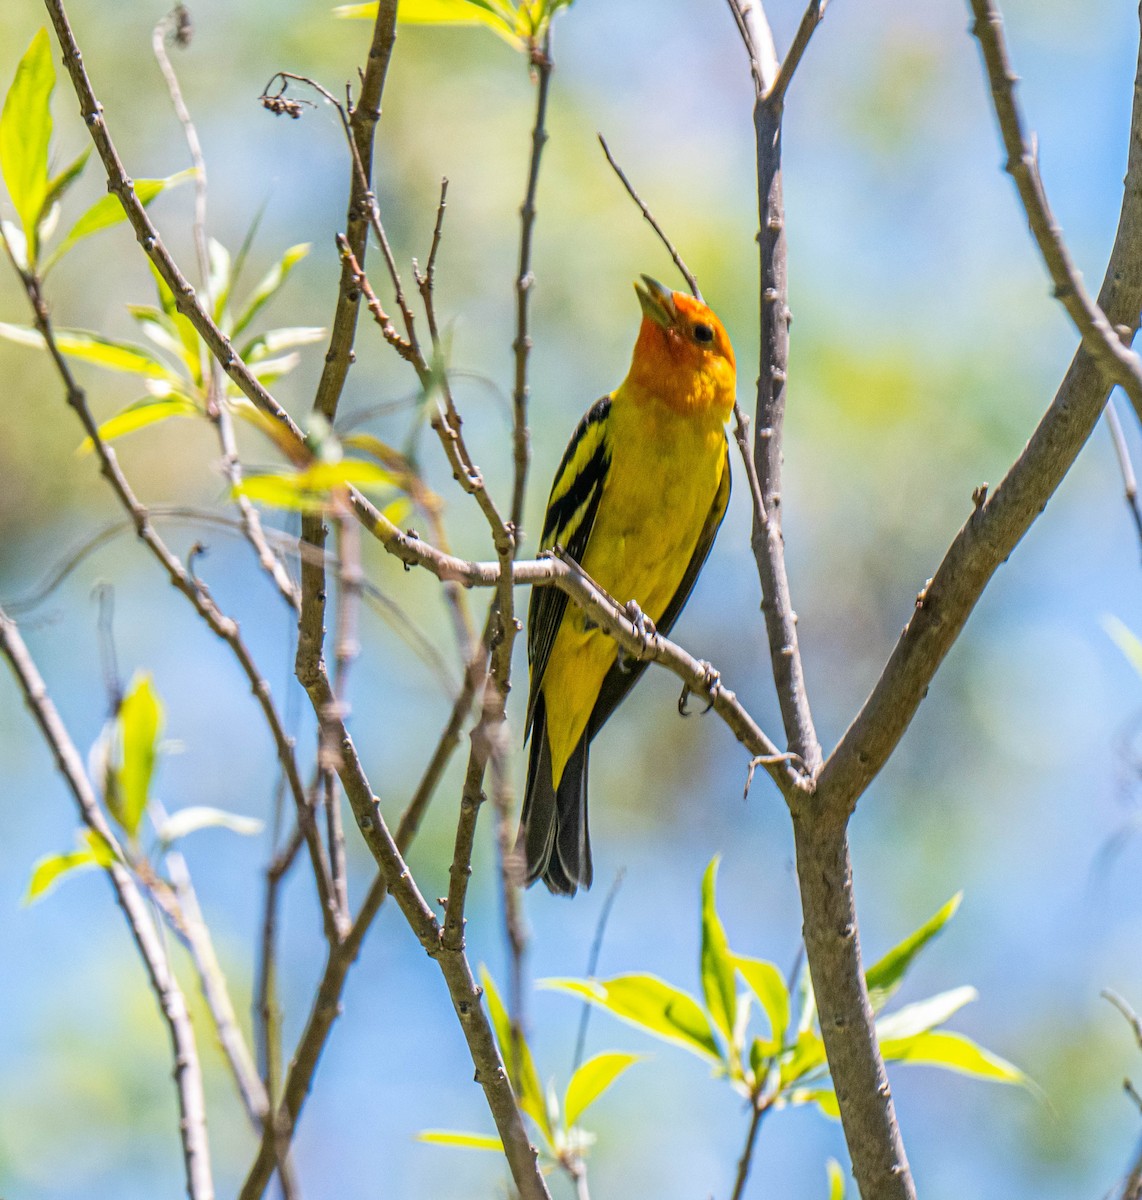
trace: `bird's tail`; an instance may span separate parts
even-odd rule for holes
[[[556,789],[553,783],[550,746],[547,734],[544,698],[540,695],[534,709],[528,771],[521,822],[516,848],[526,859],[526,882],[530,884],[541,878],[551,893],[573,896],[579,887],[590,888],[593,876],[588,825],[587,792],[589,737],[586,730],[568,760]]]

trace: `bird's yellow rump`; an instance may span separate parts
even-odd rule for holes
[[[734,350],[720,321],[702,302],[645,276],[635,286],[644,315],[626,380],[584,415],[560,463],[547,505],[540,548],[561,545],[603,589],[622,602],[633,600],[660,632],[668,632],[688,598],[726,510],[731,487],[725,426],[735,402]],[[579,886],[590,887],[592,871],[587,815],[588,745],[642,673],[645,663],[620,661],[616,643],[596,627],[555,587],[532,590],[528,623],[530,686],[525,737],[532,736],[519,842],[525,854],[528,883],[541,877],[552,892],[573,895]]]

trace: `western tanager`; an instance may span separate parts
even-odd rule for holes
[[[635,288],[644,314],[627,377],[616,390],[596,403],[581,420],[558,468],[545,514],[540,548],[562,546],[605,591],[622,602],[633,600],[659,631],[668,632],[687,600],[724,516],[730,493],[728,446],[724,428],[735,399],[735,361],[730,341],[719,319],[700,301],[643,276]],[[525,854],[527,882],[542,878],[551,892],[571,895],[592,881],[587,813],[588,745],[637,680],[646,664],[621,659],[616,642],[590,623],[561,590],[543,586],[532,590],[528,622],[530,685],[525,734],[532,738],[519,841]]]

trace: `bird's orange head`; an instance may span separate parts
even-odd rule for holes
[[[672,291],[645,274],[634,285],[644,314],[626,384],[676,410],[717,414],[723,422],[728,419],[735,399],[736,371],[732,345],[720,320],[703,302],[683,292]]]

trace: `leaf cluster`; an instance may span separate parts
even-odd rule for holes
[[[543,980],[543,986],[581,998],[660,1040],[679,1046],[705,1061],[758,1111],[812,1104],[829,1117],[839,1117],[836,1095],[830,1081],[811,982],[803,962],[789,984],[774,963],[733,952],[716,906],[717,857],[709,865],[703,877],[700,962],[701,999],[650,974],[629,974],[606,980],[564,978]],[[972,987],[959,987],[887,1013],[883,1011],[920,953],[954,915],[962,897],[957,895],[865,972],[884,1060],[935,1066],[998,1082],[1027,1083],[1022,1072],[961,1034],[939,1028],[977,995]],[[764,1018],[765,1028],[759,1033],[751,1032],[755,1013]]]
[[[571,5],[574,0],[518,0],[517,4],[508,0],[401,0],[398,9],[398,19],[401,23],[424,25],[473,25],[487,28],[518,51],[533,55],[537,53],[556,12]],[[378,9],[378,2],[342,5],[334,9],[335,16],[348,19],[375,19]]]
[[[248,836],[259,833],[263,822],[209,806],[191,806],[167,816],[154,799],[153,780],[163,746],[164,710],[150,675],[141,671],[133,677],[112,719],[108,721],[90,754],[90,771],[121,844],[88,827],[77,834],[77,849],[44,857],[34,865],[24,903],[30,903],[42,897],[64,877],[78,869],[94,867],[109,868],[114,862],[131,870],[154,891],[163,886],[151,866],[152,859],[160,858],[180,839],[203,828],[220,827]],[[155,839],[149,855],[142,846],[143,821],[148,812],[154,817]]]

